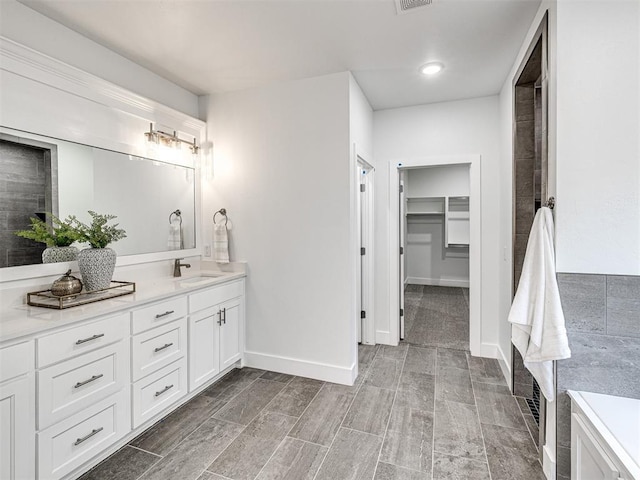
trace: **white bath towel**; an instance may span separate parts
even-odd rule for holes
[[[222,223],[214,224],[213,229],[214,260],[218,263],[224,264],[229,263],[228,233],[226,225]]]
[[[180,219],[177,217],[171,221],[169,226],[168,247],[169,250],[178,250],[183,248],[182,233],[182,229]]]
[[[553,214],[549,208],[541,207],[536,214],[528,241],[521,277],[508,319],[513,324],[512,333],[512,341],[522,356],[526,367],[532,374],[538,383],[543,394],[550,401],[555,400],[555,387],[553,361],[570,358],[571,354],[569,347],[556,277],[555,263]]]

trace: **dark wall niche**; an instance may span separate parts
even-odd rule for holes
[[[57,184],[55,171],[57,164],[56,146],[0,133],[0,268],[41,263],[41,256],[46,245],[16,236],[15,231],[28,228],[30,224],[29,217],[44,218],[45,211],[57,214]]]

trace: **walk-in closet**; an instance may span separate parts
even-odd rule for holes
[[[404,329],[404,341],[411,344],[435,346],[465,350],[469,349],[469,241],[470,236],[469,181],[469,165],[459,164],[408,169],[401,173],[404,197],[401,221],[404,274],[402,278],[405,296]]]

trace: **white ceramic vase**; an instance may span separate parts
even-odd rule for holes
[[[77,256],[78,264],[84,286],[86,291],[93,291],[107,288],[110,286],[116,262],[116,252],[109,248],[88,248],[80,251]]]
[[[67,246],[65,247],[49,247],[44,250],[42,254],[42,259],[43,263],[53,263],[75,261],[78,255],[78,248],[71,246]]]

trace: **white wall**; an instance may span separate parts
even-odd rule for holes
[[[482,323],[481,328],[482,344],[487,347],[484,351],[494,351],[497,343],[497,292],[499,252],[498,244],[499,220],[496,214],[496,205],[499,200],[499,121],[498,96],[380,111],[374,112],[374,145],[376,172],[376,256],[376,312],[389,312],[389,210],[389,162],[438,155],[481,154],[482,221]],[[390,335],[392,320],[385,316],[378,316],[376,324],[376,336],[379,342],[384,342]]]
[[[407,182],[405,185],[405,193],[406,197],[427,197],[431,196],[435,197],[454,196],[468,196],[470,191],[469,184],[469,165],[450,165],[443,167],[433,167],[413,169],[407,169]]]
[[[557,269],[562,272],[640,275],[640,1],[595,2],[562,0],[558,2],[557,59],[557,138]]]
[[[0,34],[7,38],[127,89],[138,94],[142,95],[194,117],[198,116],[198,101],[197,96],[108,49],[14,0],[1,0],[0,5]]]
[[[358,220],[357,205],[357,196],[360,195],[359,189],[360,177],[357,164],[358,156],[373,166],[373,111],[367,99],[353,76],[349,72],[349,103],[350,165],[349,179],[350,189],[350,228],[351,244],[350,249],[353,292],[354,301],[351,315],[353,332],[353,338],[357,337],[355,322],[360,322],[360,313],[357,308],[362,306],[357,298],[359,291],[357,287],[357,276],[359,272],[360,253],[359,234],[360,224]],[[376,313],[374,305],[367,305],[367,324],[359,339],[364,343],[371,343],[375,341],[375,323]],[[365,301],[373,299],[373,284],[365,281],[361,288],[364,290],[360,292]],[[375,242],[368,245],[370,257],[366,258],[370,263],[375,260]],[[353,341],[352,348],[352,357],[357,365],[357,344]],[[368,175],[375,175],[374,171]],[[371,265],[368,270],[373,270]]]
[[[206,112],[209,141],[213,144],[213,179],[204,189],[204,218],[210,219],[215,211],[225,206],[233,224],[231,260],[246,260],[249,267],[246,289],[247,294],[246,359],[249,365],[346,383],[351,383],[355,366],[354,291],[351,246],[351,222],[349,74],[345,73],[283,83],[246,91],[215,95],[203,100],[202,107]]]

